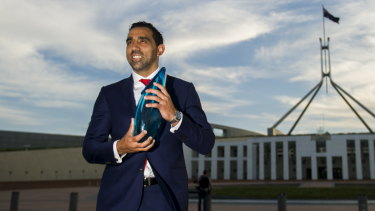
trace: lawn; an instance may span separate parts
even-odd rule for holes
[[[239,185],[235,184],[233,185],[217,185],[213,186],[212,195],[213,198],[228,198],[251,199],[276,199],[279,194],[285,193],[288,199],[357,199],[361,195],[367,195],[369,199],[375,199],[375,184],[361,185],[343,185],[341,184],[334,187],[316,187],[302,188],[297,185],[281,185],[277,184],[271,185],[265,185],[243,184]]]

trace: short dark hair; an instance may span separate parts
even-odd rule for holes
[[[133,29],[133,28],[140,27],[145,27],[151,30],[153,35],[153,38],[157,46],[161,44],[163,44],[163,37],[161,33],[150,23],[143,21],[139,21],[134,23],[130,26],[129,31]]]

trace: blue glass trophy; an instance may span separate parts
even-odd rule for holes
[[[145,105],[149,103],[153,103],[157,102],[153,100],[145,100],[144,98],[149,95],[156,96],[155,94],[145,92],[146,89],[154,89],[161,90],[152,83],[156,82],[165,87],[166,82],[166,78],[165,69],[163,66],[141,93],[141,97],[138,103],[134,120],[134,129],[133,134],[134,136],[140,134],[142,130],[147,130],[147,135],[138,142],[143,142],[150,136],[156,139],[158,138],[164,128],[165,122],[160,113],[159,109],[155,108],[147,108]]]

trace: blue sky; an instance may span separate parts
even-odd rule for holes
[[[101,87],[129,76],[131,71],[124,54],[124,43],[130,24],[140,20],[152,22],[165,36],[166,50],[159,64],[166,67],[168,73],[194,83],[210,122],[264,133],[321,80],[319,37],[323,37],[322,16],[322,3],[331,14],[341,18],[340,25],[325,19],[326,35],[330,37],[332,76],[333,80],[371,110],[375,111],[374,57],[375,53],[375,2],[368,0],[329,0],[325,1],[283,0],[237,0],[204,1],[200,0],[180,1],[159,0],[155,1],[137,0],[116,1],[62,0],[2,0],[0,7],[0,130],[6,130],[85,135],[94,102]],[[324,85],[293,133],[314,133],[321,129],[332,133],[343,132],[368,132],[333,89]],[[303,106],[276,128],[287,134]],[[360,113],[375,131],[374,118],[359,109]]]

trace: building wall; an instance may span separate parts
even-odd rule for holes
[[[347,134],[327,135],[321,135],[279,136],[272,136],[254,137],[217,140],[211,154],[207,156],[199,155],[186,147],[185,159],[188,165],[189,178],[194,179],[206,169],[208,170],[212,179],[236,180],[329,180],[347,180],[352,179],[356,180],[371,179],[375,179],[375,141],[375,134]],[[232,149],[238,149],[235,154]]]
[[[188,176],[190,179],[195,180],[203,173],[203,170],[208,170],[209,176],[213,179],[228,180],[239,180],[246,179],[248,171],[247,170],[248,151],[248,147],[246,142],[248,138],[228,138],[224,139],[217,139],[215,143],[214,147],[210,154],[204,155],[199,154],[184,146],[185,157],[185,161],[187,166]]]
[[[57,148],[78,147],[82,146],[83,140],[83,136],[64,135],[56,134],[34,133],[28,132],[8,131],[4,131],[0,130],[0,150],[14,150],[33,149]]]
[[[22,151],[0,152],[0,182],[27,181],[66,180],[95,179],[100,179],[105,165],[90,164],[86,162],[82,156],[82,148],[64,148],[62,149],[54,149],[36,150]]]

